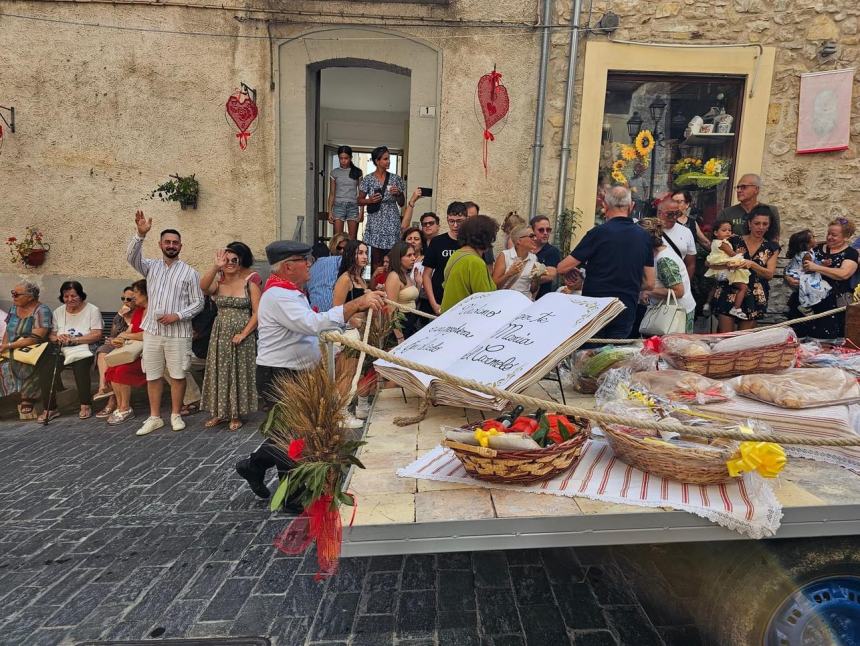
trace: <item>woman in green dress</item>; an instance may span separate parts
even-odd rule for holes
[[[39,302],[40,288],[33,283],[25,281],[15,285],[11,292],[13,304],[6,318],[6,330],[0,341],[0,354],[13,353],[15,349],[20,349],[46,341],[52,327],[52,312],[48,306]],[[35,420],[34,402],[39,398],[41,393],[35,366],[16,361],[11,357],[0,362],[0,396],[8,396],[16,393],[20,394],[19,415],[21,420]]]
[[[243,424],[243,418],[257,409],[257,396],[255,376],[257,310],[261,293],[259,285],[243,275],[253,263],[253,257],[246,244],[232,243],[216,253],[215,263],[201,279],[201,289],[212,296],[219,310],[214,322],[208,351],[203,390],[203,407],[213,415],[203,426],[210,428],[229,420],[230,431],[238,430]]]

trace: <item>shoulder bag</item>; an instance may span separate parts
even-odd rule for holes
[[[16,362],[32,366],[35,366],[48,346],[48,342],[43,342],[32,345],[14,349],[12,353],[12,359]],[[9,359],[9,351],[3,353],[2,358]]]
[[[64,357],[64,365],[69,365],[77,361],[94,356],[88,345],[74,345],[72,346],[62,346],[61,351]],[[63,307],[63,323],[62,327],[66,328],[66,313]]]
[[[365,207],[367,213],[375,213],[379,211],[381,207],[382,201],[381,199],[380,202],[369,204]],[[382,185],[381,190],[382,199],[384,199],[387,186],[389,182],[390,173],[386,171],[385,179]]]
[[[110,367],[131,363],[141,356],[143,349],[143,341],[137,340],[126,340],[123,345],[114,349],[105,355],[105,364]]]
[[[648,306],[639,328],[639,332],[644,336],[660,336],[686,332],[686,312],[679,304],[673,291],[669,288],[666,300],[660,303]]]

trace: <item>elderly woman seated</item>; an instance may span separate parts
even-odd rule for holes
[[[18,407],[20,420],[35,420],[34,403],[39,396],[40,391],[35,364],[20,360],[26,356],[28,349],[31,353],[36,345],[47,341],[52,325],[52,314],[49,307],[39,301],[40,289],[36,284],[24,280],[11,289],[12,305],[5,319],[6,329],[0,342],[0,354],[7,355],[7,360],[0,362],[0,396],[19,394],[20,400]],[[23,355],[15,350],[24,350]]]
[[[38,419],[43,424],[59,416],[56,400],[56,394],[61,384],[61,369],[66,366],[70,367],[74,374],[80,408],[79,417],[84,420],[92,416],[92,389],[90,373],[94,359],[93,353],[102,337],[103,321],[98,307],[86,302],[86,294],[78,281],[65,281],[60,288],[60,300],[63,304],[53,312],[53,323],[49,338],[51,344],[37,363],[37,370],[44,409]]]

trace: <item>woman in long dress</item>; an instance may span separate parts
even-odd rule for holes
[[[231,244],[228,248],[217,251],[214,264],[201,279],[201,289],[212,296],[219,310],[214,322],[208,351],[202,398],[204,407],[213,416],[203,425],[209,429],[229,420],[229,429],[234,432],[243,426],[243,418],[257,409],[257,398],[255,374],[257,313],[261,292],[257,284],[241,274],[254,263],[247,247]]]

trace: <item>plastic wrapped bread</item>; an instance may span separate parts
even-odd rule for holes
[[[843,404],[860,401],[860,386],[853,375],[839,368],[798,368],[784,371],[777,374],[756,374],[739,377],[733,380],[736,392],[746,397],[784,408],[795,409]]]

